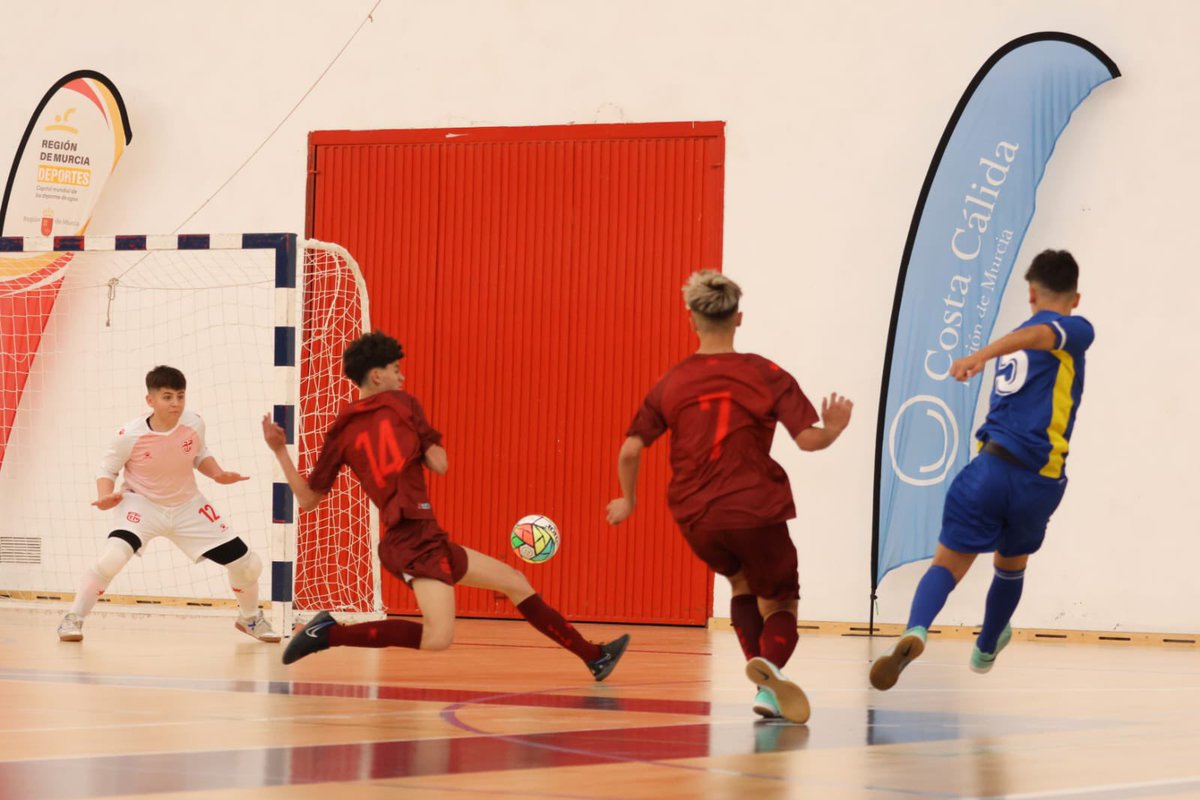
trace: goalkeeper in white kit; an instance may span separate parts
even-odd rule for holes
[[[118,431],[101,463],[97,481],[97,500],[91,504],[102,510],[113,509],[113,525],[96,563],[83,574],[73,605],[57,630],[61,641],[82,641],[82,623],[114,577],[142,547],[155,537],[167,538],[196,563],[205,558],[225,566],[241,612],[235,628],[265,643],[281,640],[258,608],[258,580],[264,565],[200,492],[193,475],[196,470],[219,484],[232,484],[249,478],[223,469],[205,447],[205,425],[198,415],[185,409],[186,378],[180,370],[167,366],[157,366],[146,375],[147,398],[152,413],[132,420]],[[124,470],[122,490],[116,491],[116,478]]]

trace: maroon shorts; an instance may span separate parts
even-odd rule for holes
[[[774,600],[799,600],[798,561],[797,552],[789,535],[786,521],[760,528],[718,531],[683,529],[683,534],[695,554],[716,572],[727,577],[742,571],[752,593],[757,597]]]
[[[430,578],[452,585],[457,584],[467,572],[468,556],[464,548],[450,540],[448,534],[442,530],[435,519],[405,519],[385,533],[378,549],[381,563],[388,571],[408,584],[415,578]]]

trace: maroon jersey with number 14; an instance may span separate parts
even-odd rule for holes
[[[308,484],[315,491],[326,493],[331,489],[343,464],[349,466],[371,500],[380,510],[384,530],[389,530],[405,519],[435,519],[424,477],[423,456],[427,448],[441,442],[441,434],[430,426],[418,401],[404,391],[396,390],[377,394],[353,402],[344,408],[326,433],[322,450],[308,478]]]
[[[792,376],[762,356],[745,353],[694,354],[673,367],[651,390],[626,433],[639,438],[648,446],[669,429],[672,477],[668,491],[668,504],[675,519],[684,529],[713,531],[758,528],[785,521],[797,515],[786,471],[769,456],[776,425],[781,421],[793,438],[819,421],[819,415]]]

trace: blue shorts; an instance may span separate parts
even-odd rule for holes
[[[967,553],[997,552],[1006,557],[1032,554],[1041,547],[1049,519],[1060,503],[1067,484],[1067,478],[1056,479],[1048,478],[991,454],[981,453],[964,468],[953,481],[946,495],[939,543],[952,550]]]

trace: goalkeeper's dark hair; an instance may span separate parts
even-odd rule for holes
[[[381,331],[376,330],[361,336],[353,341],[343,353],[343,369],[345,376],[358,386],[362,385],[371,369],[384,367],[404,357],[402,347],[397,340]]]
[[[1035,256],[1024,277],[1026,281],[1037,284],[1054,294],[1077,293],[1079,268],[1071,253],[1065,250],[1056,250],[1048,249]]]
[[[155,367],[146,374],[145,382],[148,393],[158,389],[169,389],[177,391],[186,390],[186,379],[183,373],[176,368],[164,365],[160,365]]]

